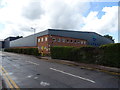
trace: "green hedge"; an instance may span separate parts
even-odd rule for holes
[[[18,53],[25,54],[38,56],[39,55],[38,50],[38,48],[7,48],[9,49],[6,49],[3,51],[10,52]]]
[[[95,49],[97,48],[89,46],[77,48],[73,47],[63,47],[57,46],[55,47],[51,47],[51,57],[55,59],[62,59],[74,61],[78,61],[88,63],[93,63],[94,62],[95,63],[94,57],[95,59],[95,57],[91,55],[96,54]]]
[[[80,62],[85,63],[97,64],[102,65],[116,67],[120,67],[120,43],[115,43],[117,44],[112,44],[104,45],[99,47],[95,47],[89,46],[76,48],[74,47],[63,47],[59,46],[51,47],[51,57],[55,59],[63,59],[67,60]]]
[[[102,53],[101,52],[102,61],[101,59],[100,64],[108,66],[114,66],[112,67],[116,66],[114,67],[120,67],[120,43],[115,43],[117,44],[113,44],[103,45],[98,48],[100,49]]]
[[[55,59],[59,58],[60,59],[69,59],[70,54],[69,56],[71,49],[73,49],[73,47],[59,47],[55,46],[57,47],[51,47],[50,51],[51,49],[51,57]]]

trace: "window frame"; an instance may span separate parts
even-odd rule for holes
[[[65,39],[62,39],[62,42],[65,42]]]
[[[45,41],[48,41],[48,37],[45,37]]]
[[[69,43],[69,39],[67,39],[66,42]]]
[[[42,41],[40,40],[42,39],[38,38],[38,42]]]
[[[41,39],[41,42],[45,41],[44,40],[43,36]]]
[[[56,42],[56,37],[55,39],[53,36],[52,41]]]
[[[58,37],[57,42],[61,42],[61,38],[59,38]]]

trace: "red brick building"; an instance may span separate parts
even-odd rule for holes
[[[37,33],[36,34],[25,37],[12,41],[10,41],[9,46],[11,48],[17,48],[15,47],[19,48],[23,47],[24,48],[31,48],[38,47],[39,51],[45,53],[50,53],[50,47],[53,46],[72,46],[77,47],[89,45],[92,46],[97,46],[95,47],[102,45],[112,43],[113,43],[115,42],[111,40],[102,36],[101,35],[94,32],[90,32],[78,31],[67,30],[51,29],[47,29],[47,30]],[[5,44],[7,44],[6,42]]]
[[[72,38],[70,37],[66,37],[54,35],[45,35],[37,37],[37,44],[39,51],[45,53],[46,54],[50,53],[50,47],[53,46],[71,46],[78,47],[87,45],[87,41],[83,39]]]

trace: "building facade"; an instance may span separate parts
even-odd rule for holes
[[[37,38],[37,44],[39,51],[48,54],[46,53],[50,53],[50,47],[57,46],[71,46],[75,47],[86,46],[87,44],[87,40],[79,39],[68,37],[59,36],[55,35],[43,35],[45,36],[41,36]]]
[[[5,39],[4,40],[4,44],[3,48],[10,48],[10,41],[12,41],[22,38],[22,36],[18,36],[16,37],[9,37]]]
[[[37,47],[39,50],[45,52],[43,53],[47,53],[51,50],[49,50],[50,46],[73,46],[78,47],[88,45],[94,46],[98,46],[106,44],[114,43],[115,42],[111,40],[107,38],[106,38],[99,34],[94,32],[87,32],[79,31],[65,30],[51,29],[47,29],[47,30],[37,33],[33,35],[29,35],[29,36],[17,39],[13,41],[10,41],[10,46],[9,44],[10,48],[16,47],[14,48],[22,48],[26,47],[30,48]]]
[[[0,49],[4,48],[4,41],[0,41]]]
[[[18,39],[10,42],[10,47],[37,47],[37,37],[41,36],[46,35],[48,34],[48,30],[45,30],[45,31],[37,33],[33,35],[29,35],[29,36]]]

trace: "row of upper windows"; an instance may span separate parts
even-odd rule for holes
[[[65,39],[58,38],[56,39],[57,38],[53,38],[51,39],[55,42],[62,42],[66,43],[64,42],[71,43],[75,43],[86,44],[86,41],[75,40]]]
[[[55,42],[62,42],[66,43],[64,42],[71,43],[75,43],[86,44],[86,41],[75,40],[65,39],[57,38],[53,38],[51,39]],[[48,37],[41,37],[43,38],[40,38],[39,37],[38,42],[41,42],[48,41]]]
[[[48,37],[44,37],[44,39],[42,36],[41,40],[39,37],[38,42],[48,41]]]

